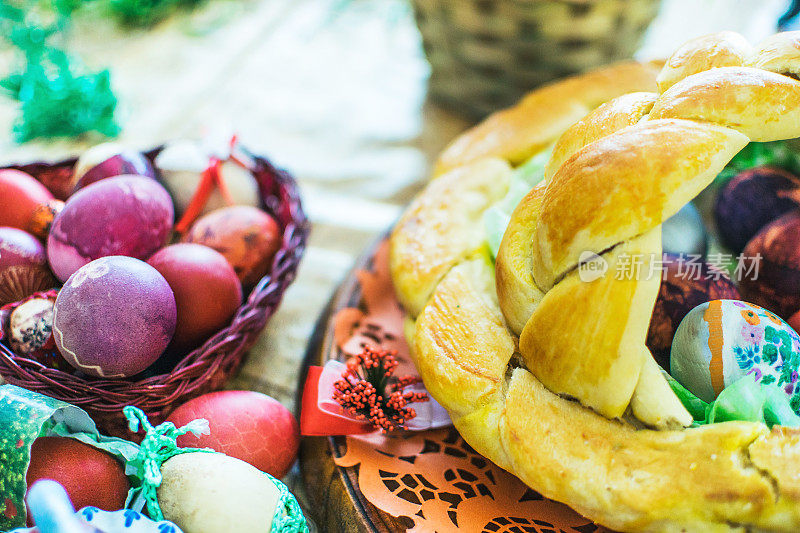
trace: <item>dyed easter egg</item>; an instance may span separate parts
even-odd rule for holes
[[[800,205],[800,178],[784,170],[771,167],[757,167],[740,173],[732,179],[718,192],[714,208],[714,215],[720,239],[723,244],[738,254],[743,250],[750,239],[766,225],[790,210],[797,210]]]
[[[739,267],[741,273],[739,282],[741,295],[747,300],[773,311],[781,317],[788,319],[800,309],[800,212],[792,212],[786,214],[763,228],[745,247]]]
[[[89,506],[111,511],[123,508],[130,487],[122,465],[110,455],[94,447],[70,437],[39,437],[32,445],[30,463],[26,476],[27,487],[41,479],[50,479],[58,482],[63,486],[76,508]]]
[[[678,327],[672,345],[670,374],[684,386],[698,397],[708,402],[714,400],[724,388],[748,374],[752,374],[756,381],[766,385],[780,387],[789,397],[800,396],[800,389],[797,384],[800,361],[800,337],[791,327],[773,313],[758,306],[737,300],[713,300],[699,305],[689,312]]]
[[[43,241],[46,241],[49,234],[50,229],[55,218],[63,209],[65,204],[62,200],[53,199],[47,203],[39,205],[34,211],[30,222],[27,229],[34,235]]]
[[[52,330],[54,299],[44,298],[32,298],[15,308],[11,313],[9,319],[9,343],[14,352],[24,356],[28,356],[48,346],[54,347],[52,336]]]
[[[44,246],[32,235],[20,229],[9,227],[0,227],[0,306],[21,300],[36,292],[55,287],[56,281],[48,269]]]
[[[0,171],[0,226],[8,226],[30,231],[30,225],[37,210],[55,200],[53,196],[47,188],[37,180],[28,174],[17,170],[8,169]]]
[[[282,234],[277,222],[267,213],[257,208],[248,206],[232,206],[214,211],[197,220],[185,237],[184,241],[206,245],[220,252],[233,267],[244,287],[252,287],[270,271],[272,259],[281,246]]]
[[[662,223],[662,249],[667,253],[705,256],[708,245],[708,236],[701,216],[697,209],[692,203],[688,203],[675,214]]]
[[[153,179],[139,176],[120,176],[103,180],[82,189],[69,198],[62,212],[58,214],[53,222],[47,244],[48,258],[52,269],[58,278],[64,281],[82,266],[97,258],[114,255],[123,255],[145,260],[166,243],[170,235],[174,216],[171,198],[165,189]]]
[[[197,437],[189,433],[178,438],[178,443],[185,447],[209,447],[217,451],[242,460],[278,478],[284,477],[295,461],[299,444],[299,429],[295,417],[278,401],[266,395],[252,391],[219,391],[203,395],[180,406],[167,419],[180,427],[196,419],[203,418],[209,421],[210,434]]]
[[[151,163],[142,153],[128,149],[114,142],[97,144],[84,152],[78,160],[74,168],[71,183],[74,191],[104,179],[122,175],[136,175],[155,178],[155,172]]]
[[[176,324],[176,308],[174,296],[168,283],[155,269],[143,261],[123,256],[110,256],[93,261],[81,268],[70,277],[59,293],[54,307],[54,335],[56,344],[64,359],[77,370],[97,377],[116,378],[132,376],[144,370],[161,355],[171,340]]]
[[[155,165],[159,169],[161,181],[174,199],[176,212],[182,214],[193,199],[201,182],[203,172],[210,166],[211,157],[203,151],[199,145],[190,141],[183,140],[168,144],[158,155],[155,160]],[[258,183],[251,172],[232,161],[224,161],[220,169],[220,177],[234,204],[257,207],[260,203],[260,199]],[[200,214],[205,214],[228,205],[224,196],[218,187],[214,187]]]
[[[161,468],[162,482],[157,491],[158,502],[165,518],[179,526],[185,533],[230,532],[258,532],[283,531],[272,526],[277,514],[280,522],[290,509],[286,508],[278,515],[281,493],[276,484],[265,474],[246,462],[218,453],[193,452],[177,455],[166,461]],[[304,522],[301,514],[298,519]]]
[[[664,253],[663,262],[663,273],[659,293],[650,322],[646,343],[658,363],[665,369],[670,368],[670,350],[675,332],[684,317],[699,304],[718,299],[739,299],[739,293],[732,281],[724,272],[703,261],[693,261],[685,256]]]
[[[147,262],[166,278],[173,291],[177,307],[177,322],[172,346],[178,351],[187,351],[197,346],[228,324],[241,303],[242,289],[235,272],[226,259],[218,252],[203,245],[187,243],[179,243],[164,248],[155,253]]]

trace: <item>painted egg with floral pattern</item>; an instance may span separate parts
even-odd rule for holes
[[[800,403],[800,388],[797,384],[800,361],[800,336],[785,322],[773,313],[758,306],[737,300],[714,300],[699,305],[690,311],[679,325],[672,343],[670,374],[695,395],[706,401],[713,401],[725,387],[750,374],[761,384],[778,386],[787,394],[793,407]]]

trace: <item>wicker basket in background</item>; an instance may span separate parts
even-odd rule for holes
[[[431,66],[429,90],[433,99],[473,118],[479,118],[493,111],[511,105],[531,89],[546,82],[632,56],[645,30],[657,13],[660,0],[413,0],[416,17],[423,39],[423,46]]]

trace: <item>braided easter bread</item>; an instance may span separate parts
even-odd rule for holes
[[[515,121],[492,118],[449,147],[436,169],[440,174],[414,201],[392,234],[392,273],[401,302],[415,321],[412,340],[417,366],[431,394],[448,409],[457,428],[473,447],[548,497],[562,501],[599,523],[624,531],[800,530],[800,431],[746,422],[728,422],[684,429],[692,420],[670,389],[644,342],[660,282],[659,276],[601,276],[588,280],[579,276],[586,257],[604,263],[611,274],[627,257],[643,257],[642,270],[661,255],[660,224],[706,187],[735,154],[749,142],[800,137],[800,32],[778,34],[754,49],[739,35],[726,32],[691,41],[678,50],[660,71],[657,87],[639,87],[602,105],[567,128],[556,143],[544,172],[545,180],[527,194],[513,211],[493,268],[480,218],[507,191],[512,166],[549,144],[529,135],[548,110],[529,107],[541,96],[527,96]],[[493,139],[489,125],[500,124],[494,147],[474,139]],[[541,131],[555,131],[550,117]]]

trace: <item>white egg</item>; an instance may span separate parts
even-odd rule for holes
[[[185,211],[194,196],[202,177],[202,173],[209,165],[209,156],[195,143],[188,141],[179,141],[167,145],[155,159],[156,167],[160,170],[162,183],[167,188],[174,200],[176,210],[180,215]],[[260,203],[258,184],[250,171],[231,161],[226,161],[221,168],[221,177],[229,192],[234,204],[258,207]],[[204,214],[228,205],[219,190],[215,188],[202,211]]]
[[[280,498],[280,491],[269,477],[259,470],[247,463],[223,454],[215,453],[193,452],[175,456],[164,463],[161,469],[163,480],[158,490],[158,501],[165,518],[179,526],[185,533],[270,532],[274,515]]]

